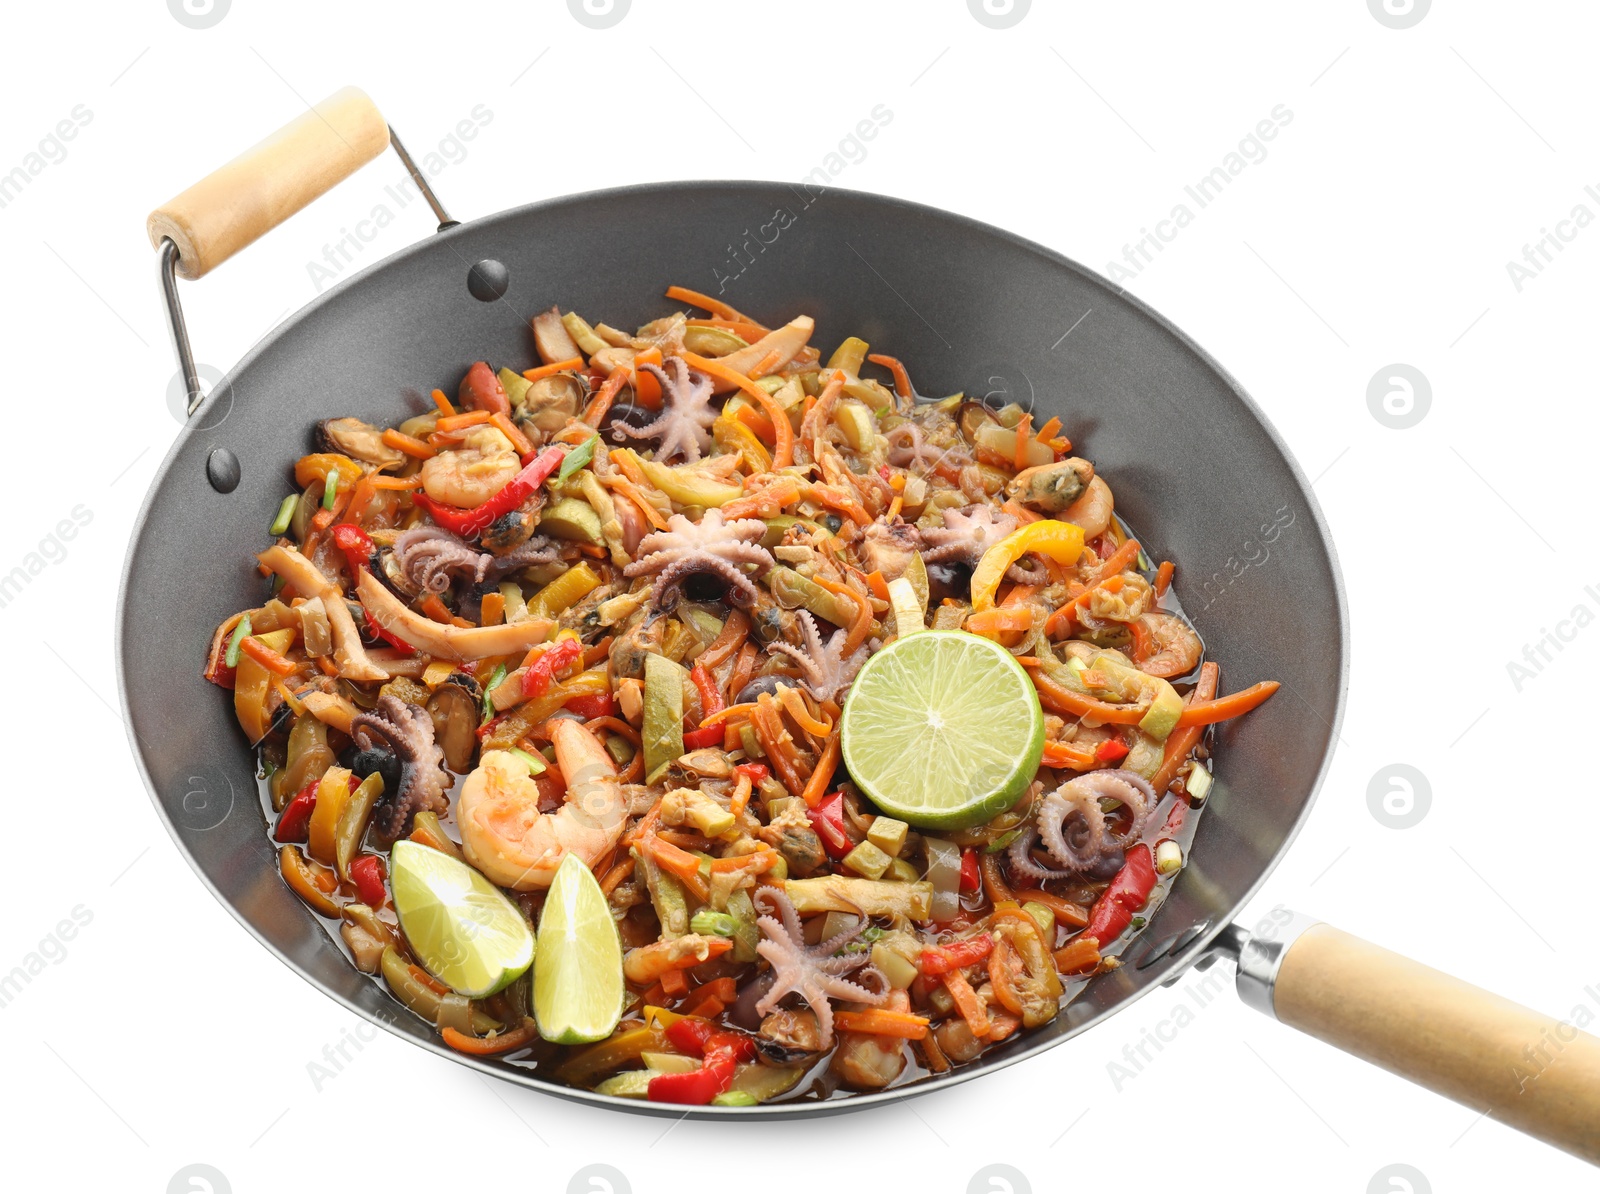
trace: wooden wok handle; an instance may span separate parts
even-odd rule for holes
[[[1569,1024],[1531,1010],[1326,925],[1316,923],[1295,939],[1282,956],[1273,990],[1273,1010],[1280,1021],[1600,1166],[1600,1040]]]
[[[187,279],[199,278],[273,228],[384,151],[389,143],[389,129],[379,110],[361,90],[347,86],[152,212],[146,222],[152,246],[159,248],[164,237],[172,239],[179,251],[178,274]]]

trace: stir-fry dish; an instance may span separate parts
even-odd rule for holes
[[[1180,869],[1211,785],[1207,727],[1248,712],[1274,693],[1271,681],[1221,695],[1218,670],[1172,595],[1173,563],[1152,561],[1115,515],[1112,487],[1048,419],[976,396],[920,397],[903,363],[849,337],[824,359],[805,314],[773,329],[713,298],[675,287],[666,296],[681,307],[630,332],[553,308],[531,321],[533,367],[473,363],[455,393],[384,428],[347,415],[320,422],[258,557],[265,600],[217,626],[203,676],[232,692],[238,723],[258,758],[281,878],[340,938],[351,960],[464,1054],[495,1056],[554,1081],[647,1101],[734,1106],[873,1090],[946,1072],[1049,1023],[1084,982],[1113,969]]]

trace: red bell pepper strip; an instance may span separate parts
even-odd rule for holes
[[[717,683],[703,665],[696,662],[689,675],[700,695],[702,708],[701,720],[721,712],[726,706]],[[691,750],[719,746],[723,740],[724,728],[720,724],[710,727],[684,732],[683,739],[685,750]]]
[[[766,764],[753,762],[737,764],[735,770],[749,779],[753,787],[759,787],[760,783],[770,775],[770,769]]]
[[[845,829],[842,794],[837,791],[806,810],[808,819],[830,856],[836,859],[844,858],[855,846]]]
[[[1081,934],[1084,938],[1092,937],[1104,948],[1112,943],[1129,925],[1135,913],[1145,905],[1156,881],[1153,855],[1149,845],[1141,843],[1126,851],[1124,865],[1093,906],[1088,923]]]
[[[922,951],[919,958],[919,967],[924,975],[935,977],[965,968],[987,957],[993,950],[993,939],[987,932],[939,946],[933,946]]]
[[[404,653],[409,654],[414,652],[415,648],[403,639],[383,627],[370,610],[366,610],[366,623],[370,635],[388,643]]]
[[[382,907],[386,899],[387,895],[384,883],[385,874],[382,861],[377,855],[362,855],[351,863],[349,870],[362,902],[375,909]]]
[[[522,674],[521,689],[524,700],[532,700],[544,694],[554,681],[555,674],[581,659],[583,652],[582,643],[572,639],[563,639],[542,653]]]
[[[724,739],[724,727],[720,724],[705,728],[683,732],[683,743],[686,751],[706,748],[720,745]]]
[[[615,715],[615,699],[610,693],[592,693],[573,697],[565,703],[564,708],[574,713],[585,720]]]
[[[362,528],[353,523],[335,524],[329,531],[334,543],[345,555],[352,578],[358,578],[362,570],[370,567],[372,557],[375,551],[374,541]]]
[[[274,839],[281,843],[302,843],[307,841],[309,821],[315,806],[318,780],[312,780],[284,808],[274,832]]]
[[[756,1060],[757,1052],[753,1041],[742,1034],[721,1029],[710,1020],[686,1016],[667,1026],[665,1033],[669,1041],[682,1053],[706,1056],[720,1049],[728,1049],[737,1061],[746,1062]]]
[[[981,885],[980,867],[977,852],[974,848],[968,847],[963,851],[962,855],[958,886],[960,892],[968,893],[977,891]]]
[[[698,1070],[682,1073],[660,1074],[650,1079],[647,1088],[647,1098],[652,1101],[689,1105],[705,1105],[731,1088],[736,1066],[732,1051],[723,1050],[707,1056]]]
[[[1126,758],[1129,753],[1129,747],[1118,738],[1110,738],[1100,743],[1093,753],[1096,761],[1113,766]]]
[[[413,494],[413,500],[427,510],[438,525],[464,538],[474,537],[486,529],[497,519],[515,509],[531,496],[560,465],[568,450],[563,446],[552,446],[540,453],[490,499],[474,508],[464,509],[439,502],[422,493]]]

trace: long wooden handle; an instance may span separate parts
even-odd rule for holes
[[[187,279],[199,278],[292,215],[381,153],[389,144],[389,128],[376,106],[361,90],[347,86],[152,212],[146,221],[152,247],[171,237],[179,251],[178,274]]]
[[[1274,990],[1274,1010],[1281,1021],[1600,1166],[1600,1040],[1565,1021],[1560,1022],[1321,923],[1295,939],[1282,959]]]

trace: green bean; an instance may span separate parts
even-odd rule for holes
[[[391,990],[406,1007],[432,1024],[436,1023],[444,997],[416,976],[409,965],[393,947],[385,947],[379,969]],[[485,1035],[501,1027],[498,1021],[474,1007],[471,1012],[471,1025],[475,1035]]]

